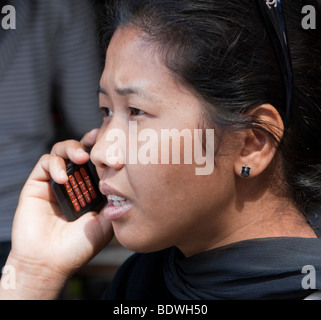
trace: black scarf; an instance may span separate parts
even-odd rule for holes
[[[195,300],[202,299],[210,300],[231,299],[248,299],[252,300],[261,299],[303,299],[316,290],[306,290],[302,285],[302,279],[305,285],[314,284],[305,278],[313,276],[310,267],[303,274],[302,269],[305,265],[315,267],[316,289],[321,291],[321,238],[309,238],[282,237],[278,238],[271,238],[247,240],[208,251],[186,259],[177,248],[171,248],[164,270],[165,281],[168,288],[177,299],[191,299]]]

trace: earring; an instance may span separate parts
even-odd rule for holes
[[[246,166],[242,166],[241,175],[243,178],[248,178],[250,175],[251,168]]]

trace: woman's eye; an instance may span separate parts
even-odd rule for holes
[[[105,117],[109,117],[113,116],[113,111],[111,109],[104,107],[102,107],[100,108],[104,116]]]
[[[131,107],[129,107],[129,109],[131,113],[131,115],[137,116],[138,115],[144,115],[145,113],[145,112],[139,109]]]

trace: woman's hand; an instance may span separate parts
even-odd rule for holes
[[[0,288],[0,298],[17,298],[22,299],[43,298],[47,299],[54,298],[58,295],[66,280],[80,267],[87,262],[105,246],[109,243],[113,236],[111,223],[98,214],[93,212],[84,215],[74,222],[67,222],[62,215],[61,209],[51,189],[50,183],[51,178],[58,183],[65,183],[68,179],[66,172],[65,160],[70,160],[77,164],[85,164],[89,159],[89,155],[84,150],[92,146],[95,142],[98,130],[96,129],[85,135],[81,142],[72,140],[56,144],[49,155],[44,155],[38,162],[27,181],[21,193],[14,220],[12,235],[12,249],[6,264],[15,267],[16,273],[16,289],[6,292]]]

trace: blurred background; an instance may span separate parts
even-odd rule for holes
[[[68,139],[79,139],[87,132],[100,126],[102,118],[99,108],[97,91],[100,77],[104,66],[104,53],[100,46],[98,32],[102,24],[105,1],[99,0],[0,0],[0,10],[8,4],[15,8],[15,29],[5,29],[0,26],[0,207],[0,271],[5,263],[10,249],[11,227],[20,192],[27,178],[41,155],[49,152],[55,142]],[[132,253],[124,249],[115,240],[91,262],[77,273],[68,283],[62,295],[61,299],[99,299],[113,277],[120,264]],[[3,12],[0,18],[5,17]]]

